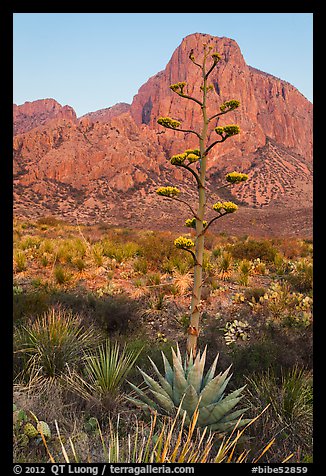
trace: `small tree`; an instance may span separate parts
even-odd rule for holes
[[[217,126],[220,117],[239,107],[240,102],[234,99],[227,101],[220,105],[220,111],[209,117],[207,110],[207,94],[214,87],[207,82],[209,77],[221,58],[219,54],[211,51],[213,47],[203,44],[204,51],[202,63],[197,62],[191,49],[189,57],[193,64],[201,70],[202,76],[201,92],[203,97],[199,99],[186,94],[187,82],[179,82],[170,86],[171,90],[181,97],[194,102],[201,108],[202,116],[201,130],[182,129],[180,122],[169,117],[159,117],[157,121],[161,126],[175,131],[193,134],[198,138],[199,149],[188,149],[184,152],[171,157],[170,161],[172,165],[183,168],[192,174],[196,182],[198,190],[198,202],[196,211],[187,201],[180,198],[180,190],[175,186],[159,187],[156,192],[165,198],[177,201],[188,206],[193,216],[185,221],[185,225],[194,228],[196,232],[194,241],[182,235],[174,241],[176,247],[191,253],[194,261],[194,276],[191,305],[190,320],[187,341],[187,356],[196,355],[199,330],[201,293],[202,285],[204,242],[205,234],[213,222],[225,215],[235,212],[238,208],[236,203],[219,201],[211,206],[217,214],[208,221],[204,220],[206,209],[206,185],[205,187],[208,153],[218,144],[239,133],[240,129],[238,125],[231,124],[223,126]],[[222,188],[245,181],[248,177],[245,173],[231,172],[226,175],[226,184]],[[215,123],[214,130],[218,137],[210,143],[208,143],[209,126]],[[208,58],[211,63],[207,66]],[[198,165],[194,169],[193,164]]]

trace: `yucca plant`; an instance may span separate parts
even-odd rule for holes
[[[15,330],[15,337],[16,353],[25,357],[24,365],[21,373],[17,378],[23,382],[27,380],[30,386],[34,381],[34,386],[40,391],[44,388],[49,388],[50,384],[63,382],[65,385],[70,378],[74,370],[79,368],[85,351],[93,347],[98,343],[101,336],[90,326],[87,330],[83,325],[80,316],[58,306],[51,308],[41,316],[37,317],[32,323],[27,326],[23,326]]]
[[[245,259],[239,263],[239,279],[238,277],[239,284],[246,286],[248,286],[249,280],[249,276],[251,272],[252,268],[252,264],[249,260]]]
[[[89,385],[89,390],[93,398],[98,400],[105,405],[105,404],[117,399],[121,386],[133,367],[142,349],[136,349],[130,348],[125,345],[122,349],[118,342],[112,343],[108,338],[104,343],[100,344],[96,350],[86,354],[85,361],[85,370],[84,368],[85,377]]]
[[[232,255],[228,251],[224,251],[219,257],[217,262],[218,272],[218,277],[223,280],[227,280],[231,275],[232,271],[232,260],[233,262]]]
[[[225,396],[225,390],[232,375],[228,376],[230,368],[214,377],[218,358],[218,354],[204,377],[204,369],[206,357],[206,347],[201,355],[199,350],[194,360],[191,352],[190,359],[185,358],[183,363],[178,345],[176,353],[172,347],[172,367],[162,351],[165,373],[165,377],[161,374],[153,361],[149,359],[158,378],[158,382],[139,368],[143,378],[153,399],[143,390],[129,382],[133,389],[140,398],[127,397],[129,401],[142,408],[150,411],[154,410],[166,415],[172,416],[176,415],[179,407],[181,416],[185,419],[185,424],[189,426],[194,413],[198,408],[198,427],[206,427],[214,431],[224,432],[233,429],[240,417],[248,408],[244,408],[234,411],[233,410],[243,397],[242,392],[246,386],[240,388]],[[250,420],[242,419],[240,425],[247,424]]]

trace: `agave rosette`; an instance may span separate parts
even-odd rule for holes
[[[204,376],[204,370],[206,358],[206,346],[203,353],[198,352],[195,360],[191,354],[189,360],[183,360],[178,345],[176,351],[172,350],[172,366],[162,351],[165,376],[160,372],[154,362],[149,358],[158,380],[153,378],[139,368],[147,388],[147,392],[128,382],[136,393],[138,398],[127,397],[129,401],[146,410],[153,411],[175,417],[179,410],[180,415],[185,417],[185,423],[189,425],[195,411],[198,411],[198,427],[207,427],[211,430],[223,432],[234,429],[235,425],[241,426],[250,423],[249,419],[240,419],[247,408],[233,410],[243,397],[244,386],[232,392],[225,396],[225,390],[232,374],[228,376],[231,366],[225,371],[214,376],[218,359],[218,355]]]

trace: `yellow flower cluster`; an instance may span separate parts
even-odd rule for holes
[[[179,121],[171,119],[172,118],[166,117],[159,117],[157,120],[158,124],[162,125],[164,127],[172,129],[176,129],[176,128],[180,127],[181,123]]]
[[[236,100],[232,99],[234,100],[227,101],[223,103],[220,107],[220,110],[223,112],[227,111],[227,112],[235,109],[239,107],[240,103],[240,101]]]
[[[174,244],[177,248],[182,249],[189,249],[193,247],[194,246],[194,242],[190,239],[186,237],[180,236],[174,242]]]
[[[238,208],[238,207],[235,203],[231,202],[218,202],[213,205],[213,209],[221,214],[224,209],[225,214],[226,213],[231,213],[235,212]]]
[[[224,132],[226,135],[227,136],[232,136],[240,133],[240,127],[237,125],[225,125],[227,126],[223,126]]]
[[[170,89],[175,92],[182,94],[183,94],[184,87],[186,86],[186,82],[180,82],[170,85]]]
[[[164,187],[159,187],[156,191],[157,194],[162,196],[169,197],[174,197],[179,195],[180,194],[180,190],[176,187],[171,186],[168,186]]]
[[[190,219],[187,219],[185,222],[185,226],[196,229],[196,218],[194,217]],[[203,223],[204,229],[207,225],[207,221],[205,220],[203,220]]]
[[[211,55],[215,63],[217,63],[221,58],[220,54],[216,52],[215,53],[211,53],[213,54]]]
[[[184,153],[180,154],[177,154],[171,157],[170,161],[172,165],[179,165],[183,164],[186,159],[188,160],[188,164],[198,161],[200,158],[200,153],[199,149],[187,149]]]
[[[214,129],[216,133],[224,138],[228,138],[229,137],[240,133],[240,127],[237,125],[228,125],[224,126],[219,126]]]
[[[248,175],[243,173],[239,173],[234,171],[235,172],[228,173],[226,176],[226,181],[233,184],[242,182],[247,180],[248,179]]]

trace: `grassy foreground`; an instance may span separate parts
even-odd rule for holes
[[[161,351],[171,358],[171,347],[185,348],[192,278],[191,259],[173,245],[174,233],[117,229],[106,226],[73,226],[50,217],[34,222],[17,221],[14,225],[14,434],[15,462],[119,461],[124,462],[170,461],[235,462],[253,461],[270,462],[312,462],[312,364],[313,248],[310,240],[267,239],[208,234],[204,266],[204,283],[202,297],[203,318],[199,342],[200,349],[207,345],[207,366],[211,364],[219,351],[218,371],[223,371],[232,363],[230,390],[246,384],[245,396],[246,418],[257,418],[249,426],[229,434],[212,434],[196,428],[196,417],[191,428],[184,427],[181,418],[169,420],[156,414],[149,415],[132,406],[125,397],[133,393],[127,380],[138,386],[142,381],[137,366],[150,373],[152,368],[147,356],[161,369]],[[40,421],[47,424],[51,436],[42,434],[36,427]]]

